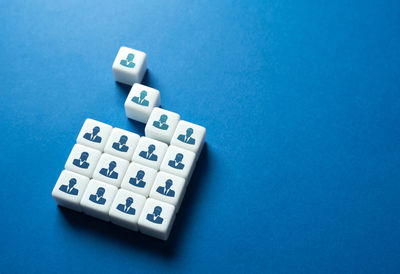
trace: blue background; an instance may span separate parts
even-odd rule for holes
[[[400,1],[203,1],[196,3],[189,1],[26,1],[4,0],[0,2],[0,43],[1,191],[0,262],[1,272],[88,272],[92,273],[191,272],[400,272],[400,264]],[[163,107],[180,114],[183,119],[205,126],[207,130],[207,141],[169,240],[164,242],[56,206],[50,194],[84,121],[88,117],[142,134],[144,125],[126,119],[123,106],[129,87],[115,83],[110,69],[117,52],[122,44],[148,53],[148,72],[143,83],[160,90]]]

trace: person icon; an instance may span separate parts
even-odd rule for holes
[[[170,160],[168,163],[168,165],[174,168],[178,169],[182,169],[184,168],[184,164],[182,163],[183,155],[184,154],[178,153],[177,153],[175,157],[175,160]]]
[[[128,137],[124,135],[122,135],[119,140],[119,142],[114,142],[112,146],[112,148],[114,148],[116,150],[123,152],[127,152],[129,148],[126,144],[126,143],[128,139]]]
[[[135,63],[133,63],[133,60],[135,56],[133,53],[129,53],[131,54],[128,54],[126,59],[122,59],[120,62],[120,65],[130,68],[134,68],[135,67]]]
[[[179,135],[177,139],[185,143],[193,145],[195,144],[195,139],[190,136],[193,134],[193,130],[192,128],[188,128],[186,131],[186,135],[182,134]]]
[[[113,179],[117,179],[118,177],[118,173],[114,171],[114,170],[116,166],[117,165],[115,161],[111,161],[109,164],[109,168],[102,168],[99,173],[109,178]]]
[[[168,118],[168,116],[164,114],[162,114],[159,119],[159,121],[155,121],[153,122],[153,126],[162,130],[167,130],[169,126],[169,125],[166,124],[166,122]]]
[[[117,209],[122,212],[127,214],[134,215],[136,211],[135,208],[131,207],[132,203],[133,203],[133,199],[132,197],[128,197],[126,200],[125,204],[122,204],[122,203],[117,206]]]
[[[96,143],[100,143],[102,140],[102,138],[101,137],[97,135],[100,131],[100,128],[98,126],[94,126],[92,130],[92,133],[85,133],[83,137],[83,138]]]
[[[175,197],[175,191],[171,189],[171,187],[173,183],[171,179],[167,179],[165,183],[165,187],[159,186],[156,191],[159,193],[169,197]]]
[[[142,188],[146,185],[146,182],[144,181],[143,180],[145,173],[143,170],[139,170],[137,173],[135,178],[131,177],[129,181],[130,184],[137,187]]]
[[[146,219],[151,222],[158,224],[162,224],[163,220],[163,218],[159,216],[161,215],[162,209],[160,206],[156,206],[154,209],[152,214],[147,214]]]
[[[78,193],[79,192],[77,188],[74,188],[77,182],[75,178],[71,178],[68,185],[61,185],[59,189],[61,191],[71,195],[75,195],[75,197]]]
[[[142,92],[141,90],[140,97],[135,96],[132,98],[132,102],[136,103],[143,106],[149,106],[149,101],[144,98],[147,96],[147,91],[143,90]]]
[[[105,189],[103,187],[99,187],[97,190],[96,194],[94,194],[90,195],[89,200],[97,204],[104,205],[106,201],[106,200],[103,196],[105,192]]]
[[[89,155],[87,152],[82,152],[79,159],[74,159],[73,161],[73,165],[74,165],[81,168],[86,169],[89,167],[89,162],[88,164],[87,159]]]
[[[139,153],[139,157],[140,156],[151,161],[157,161],[158,157],[155,153],[154,155],[153,153],[155,149],[155,146],[152,144],[148,146],[148,151],[146,152],[147,151],[142,151]]]

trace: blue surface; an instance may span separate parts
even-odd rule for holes
[[[247,1],[204,1],[200,4],[189,1],[25,1],[5,0],[0,3],[1,175],[1,203],[0,272],[64,272],[111,273],[166,272],[197,273],[218,272],[374,272],[387,273],[400,271],[400,34],[400,1],[394,1]],[[161,91],[163,107],[207,128],[207,142],[168,242],[162,242],[74,212],[58,208],[52,199],[51,192],[84,121],[88,117],[142,134],[144,126],[126,119],[123,106],[129,87],[114,83],[111,66],[118,49],[122,44],[148,53],[148,71],[143,83]]]

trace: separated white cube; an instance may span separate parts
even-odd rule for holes
[[[177,212],[179,210],[180,206],[186,190],[185,185],[185,179],[165,172],[160,171],[157,175],[152,188],[150,192],[150,198],[166,202],[175,206]]]
[[[169,236],[175,217],[175,207],[167,203],[150,198],[148,198],[143,209],[138,223],[140,232],[144,233],[144,234],[158,238],[163,240],[167,240]]]
[[[128,167],[129,163],[128,161],[112,155],[105,153],[103,153],[100,158],[93,174],[93,178],[113,185],[119,187],[123,178]]]
[[[164,157],[164,159],[161,165],[160,170],[183,178],[188,179],[194,167],[195,163],[195,156],[194,152],[171,145],[168,149]]]
[[[191,151],[196,154],[196,161],[200,154],[202,149],[205,142],[206,130],[204,127],[185,121],[181,120],[178,124],[171,140],[171,145],[177,146]]]
[[[104,152],[124,159],[130,161],[134,152],[140,137],[139,135],[122,129],[117,128],[113,128],[104,149]]]
[[[115,81],[125,84],[130,85],[141,82],[144,76],[147,69],[147,58],[145,53],[137,50],[125,47],[121,47],[119,50],[112,66],[112,69]]]
[[[85,176],[66,170],[63,170],[59,177],[53,190],[52,195],[57,204],[61,206],[69,208],[76,211],[81,212],[81,208],[80,203],[81,199],[89,181],[89,178]]]
[[[167,144],[161,142],[147,137],[141,137],[132,158],[132,161],[152,168],[158,170],[160,166],[168,147]]]
[[[99,159],[101,154],[102,153],[98,150],[84,146],[79,144],[75,144],[69,156],[65,165],[65,169],[75,172],[88,177],[91,177]]]
[[[124,189],[119,189],[115,197],[110,209],[109,214],[111,222],[118,225],[134,231],[138,231],[138,221],[146,200],[144,196],[134,193]]]
[[[157,107],[153,109],[153,110],[149,118],[145,128],[145,133],[146,137],[152,138],[163,142],[169,144],[177,126],[180,119],[180,115],[176,113],[172,112]]]
[[[113,200],[118,190],[115,186],[91,179],[82,198],[80,204],[84,213],[86,214],[105,221],[109,221],[109,210],[113,202]]]
[[[139,84],[134,84],[131,89],[125,102],[125,108],[126,116],[129,118],[143,123],[147,122],[154,107],[160,106],[160,93],[158,90]]]
[[[110,125],[91,119],[86,119],[82,128],[77,138],[77,143],[102,151],[103,151],[105,145],[111,132],[112,128]]]
[[[129,166],[121,184],[121,188],[123,188],[133,192],[137,193],[146,197],[148,196],[157,174],[157,170],[134,162],[132,162]]]

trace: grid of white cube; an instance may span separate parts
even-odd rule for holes
[[[146,133],[146,137],[140,137],[136,134],[122,129],[113,128],[109,125],[90,119],[86,120],[65,165],[65,169],[61,174],[53,190],[52,195],[57,204],[115,224],[136,231],[164,240],[168,239],[176,214],[180,207],[189,181],[205,139],[205,128],[186,122],[182,124],[179,116],[172,115],[170,120],[165,120],[170,123],[171,130],[168,134],[150,130],[151,139]],[[171,113],[156,109],[154,116],[160,118],[159,113]],[[149,123],[154,123],[155,119],[149,119]],[[195,132],[186,131],[190,127]],[[170,147],[164,142],[171,143]]]

